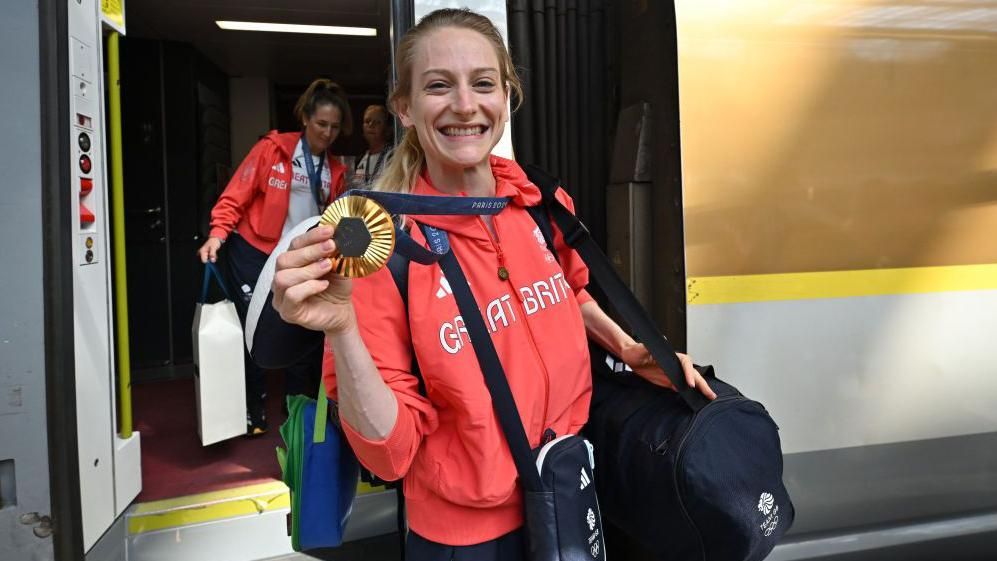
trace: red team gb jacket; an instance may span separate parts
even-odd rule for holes
[[[292,176],[295,172],[291,160],[301,136],[300,132],[282,133],[271,131],[257,142],[236,171],[212,210],[210,236],[225,240],[230,232],[235,229],[250,244],[264,253],[271,253],[281,236],[288,212]],[[331,183],[329,202],[343,190],[346,167],[330,152],[326,154]],[[308,182],[307,175],[302,181]]]

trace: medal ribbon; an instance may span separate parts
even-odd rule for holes
[[[507,197],[468,197],[425,195],[365,190],[349,190],[341,196],[353,195],[368,198],[378,203],[393,215],[495,215],[507,207],[511,199]],[[428,249],[412,239],[410,235],[402,229],[396,221],[396,251],[414,261],[426,265],[438,262],[450,249],[449,241],[445,231],[426,225],[421,225],[429,246]]]
[[[304,134],[302,134],[301,139],[302,152],[306,170],[308,176],[313,197],[320,212],[324,209],[322,193],[322,172],[326,157],[325,152],[321,155],[317,169],[316,169],[308,143]]]

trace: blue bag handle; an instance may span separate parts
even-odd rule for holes
[[[210,262],[205,263],[203,280],[202,285],[202,290],[200,298],[198,302],[202,304],[206,302],[211,277],[214,276],[214,277],[228,300],[232,300],[229,294],[222,278],[214,263]]]

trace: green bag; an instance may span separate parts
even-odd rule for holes
[[[320,387],[317,401],[302,395],[287,396],[288,418],[279,430],[286,447],[276,449],[283,480],[290,490],[291,503],[290,528],[293,550],[301,551],[322,547],[335,547],[341,544],[357,488],[359,469],[358,463],[341,430],[330,418],[328,411],[328,400],[323,383]]]

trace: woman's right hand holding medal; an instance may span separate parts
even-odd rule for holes
[[[356,325],[356,318],[351,299],[352,289],[352,280],[334,273],[329,258],[337,249],[332,237],[334,227],[322,225],[295,238],[286,252],[278,256],[273,284],[273,306],[284,321],[329,334],[341,333]]]

